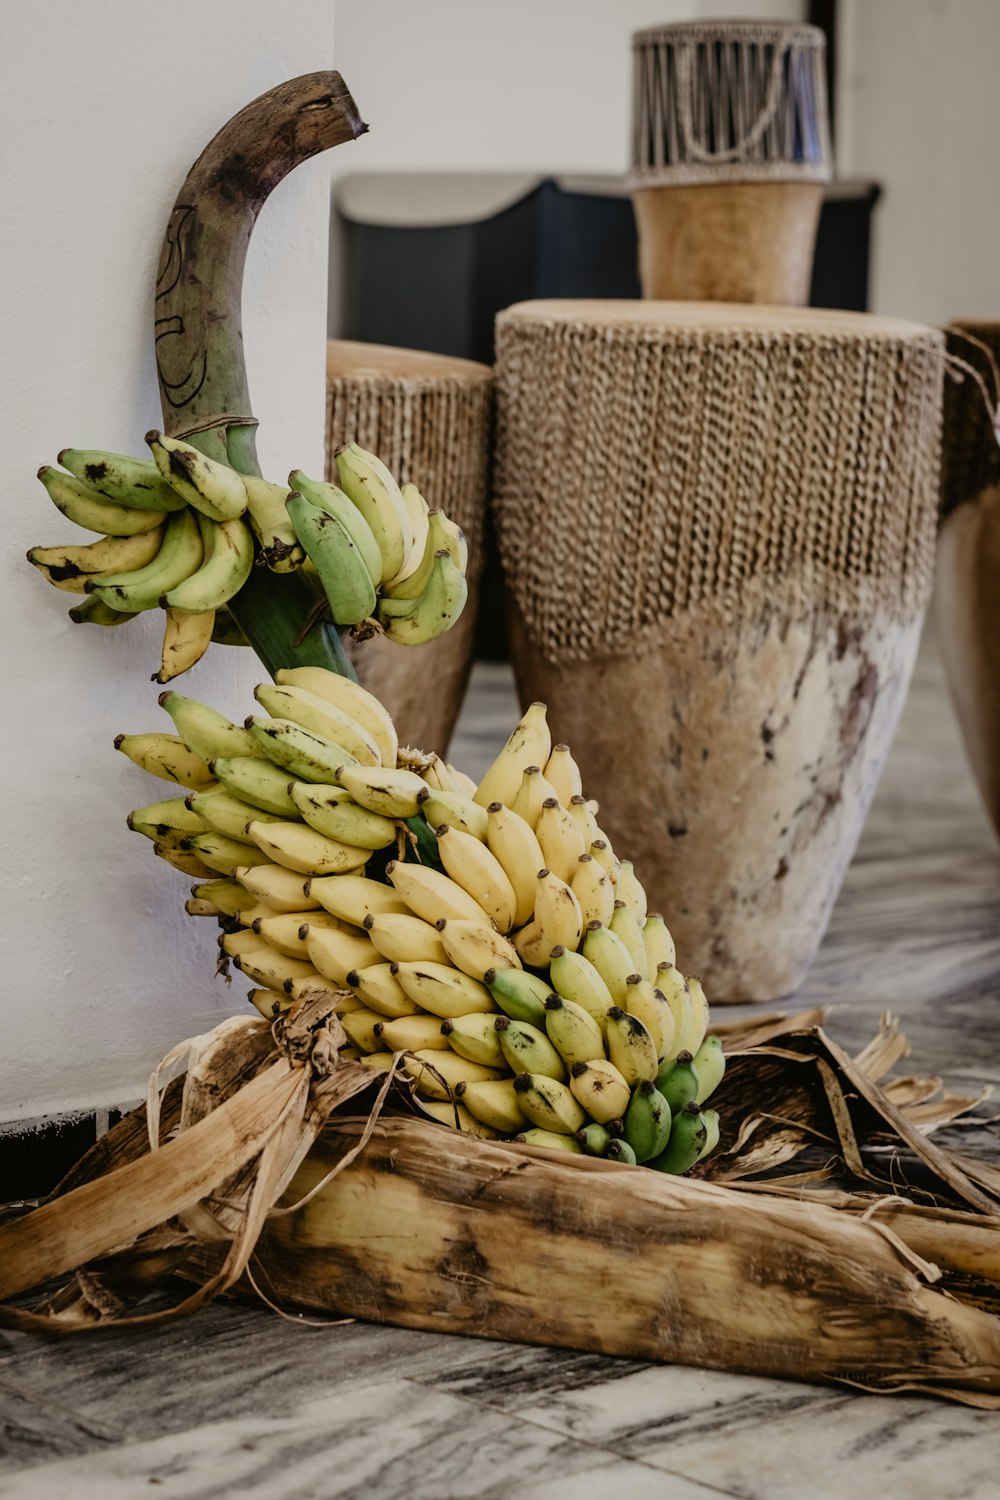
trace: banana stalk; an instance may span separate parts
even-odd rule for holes
[[[165,433],[183,438],[205,454],[244,473],[259,475],[241,329],[241,297],[246,251],[256,218],[267,196],[288,173],[312,155],[354,138],[367,130],[339,73],[312,73],[277,86],[248,105],[219,131],[192,167],[178,195],[164,236],[156,282],[155,323],[156,357]],[[247,582],[226,608],[271,675],[282,666],[317,665],[354,679],[355,675],[334,625],[318,617],[324,597],[304,572],[277,574],[254,567]]]

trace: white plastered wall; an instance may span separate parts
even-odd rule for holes
[[[215,931],[182,915],[188,881],[153,857],[150,845],[124,827],[127,810],[169,794],[167,784],[143,775],[111,747],[115,732],[171,727],[149,679],[158,664],[159,612],[113,631],[71,625],[66,615],[74,597],[48,587],[23,559],[29,545],[91,539],[58,516],[34,475],[66,445],[143,453],[143,433],[161,420],[152,355],[152,286],[163,228],[188,167],[218,128],[247,102],[289,77],[334,66],[331,1],[173,0],[167,27],[162,7],[138,0],[7,0],[0,18],[0,138],[3,142],[2,311],[5,542],[2,559],[4,690],[0,907],[4,918],[0,1123],[118,1102],[141,1094],[151,1065],[176,1041],[210,1027],[241,1002],[242,986],[211,979]],[[245,293],[246,350],[265,472],[278,479],[296,464],[319,471],[323,463],[324,369],[330,155],[300,167],[268,200],[251,243]],[[250,652],[216,647],[179,687],[242,719],[262,670]]]
[[[998,149],[1000,114],[997,73],[1000,62],[1000,4],[995,0],[841,0],[837,148],[841,175],[873,178],[881,184],[885,194],[877,209],[872,286],[872,310],[934,323],[961,317],[1000,318]]]

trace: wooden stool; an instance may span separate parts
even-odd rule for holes
[[[476,616],[484,559],[484,526],[492,399],[492,369],[475,362],[400,348],[336,341],[328,346],[327,476],[336,483],[335,449],[350,440],[378,454],[401,482],[415,482],[431,507],[441,507],[463,527],[469,542],[469,599],[460,621],[447,633],[418,651],[377,638],[351,650],[362,683],[380,698],[394,718],[402,743],[446,753],[472,666]]]
[[[949,379],[945,391],[941,499],[941,526],[938,547],[935,603],[950,691],[972,767],[994,829],[1000,839],[1000,449],[982,389],[968,374],[960,383]],[[994,403],[1000,398],[996,371],[1000,358],[1000,323],[961,322],[948,329],[948,351],[979,372]],[[971,335],[986,351],[962,335]]]
[[[825,37],[819,28],[779,21],[709,21],[657,26],[634,34],[633,137],[631,184],[639,237],[639,275],[645,297],[681,300],[717,300],[802,305],[808,301],[815,239],[824,185],[831,173],[824,65]]]
[[[818,946],[901,710],[933,579],[944,337],[917,324],[840,312],[689,303],[545,301],[515,305],[497,320],[495,518],[510,607],[513,658],[522,700],[548,702],[554,738],[569,741],[617,851],[633,859],[651,900],[675,932],[680,965],[703,976],[711,1000],[772,999],[794,991]]]

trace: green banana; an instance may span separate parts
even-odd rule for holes
[[[612,917],[607,928],[619,938],[631,957],[632,962],[630,972],[639,974],[642,979],[650,979],[649,959],[642,927],[631,907],[621,899],[615,899]]]
[[[535,1126],[561,1134],[572,1136],[587,1123],[585,1113],[567,1086],[557,1079],[547,1075],[522,1072],[515,1077],[513,1084],[519,1107]]]
[[[360,549],[342,522],[328,512],[312,504],[305,496],[293,491],[286,502],[286,507],[297,537],[316,570],[330,606],[334,622],[340,626],[354,626],[374,615],[377,601],[376,589]]]
[[[254,545],[251,530],[241,516],[229,521],[215,522],[202,515],[198,521],[203,547],[203,561],[197,569],[162,596],[160,602],[163,607],[194,613],[213,611],[222,606],[238,592],[248,578],[254,560]]]
[[[549,971],[553,987],[556,992],[585,1009],[604,1031],[606,1027],[607,1013],[615,1002],[603,978],[591,962],[581,954],[563,946],[551,949]]]
[[[94,595],[90,595],[68,611],[69,618],[74,624],[88,623],[106,626],[116,626],[136,619],[136,614],[115,610]]]
[[[615,1138],[610,1141],[605,1153],[606,1159],[615,1161],[620,1164],[637,1165],[637,1157],[631,1145],[622,1138]]]
[[[225,790],[219,789],[202,792],[192,792],[184,799],[186,806],[203,820],[204,826],[229,837],[248,842],[247,827],[251,821],[278,821],[278,815],[265,813]]]
[[[717,1148],[720,1136],[720,1118],[718,1112],[713,1109],[702,1110],[702,1118],[706,1127],[706,1139],[699,1152],[698,1160],[703,1159]]]
[[[583,1007],[552,992],[545,1000],[545,1027],[548,1037],[565,1063],[569,1066],[577,1062],[587,1062],[605,1057],[603,1033],[599,1025]]]
[[[693,1098],[699,1105],[712,1095],[724,1076],[726,1063],[721,1040],[718,1036],[707,1036],[693,1057],[692,1066],[698,1077],[698,1086]]]
[[[696,1103],[690,1101],[673,1118],[668,1142],[664,1151],[649,1161],[648,1165],[657,1170],[676,1175],[683,1175],[694,1166],[708,1140],[708,1130],[706,1122]]]
[[[538,1028],[545,1027],[545,1000],[551,992],[549,985],[539,978],[522,969],[510,968],[495,968],[487,970],[483,977],[483,981],[498,1006],[512,1020],[526,1022]]]
[[[269,857],[250,843],[227,836],[211,830],[187,836],[180,847],[197,856],[207,867],[221,875],[231,876],[235,868],[269,862]]]
[[[287,719],[314,733],[341,745],[360,764],[377,766],[381,764],[381,753],[372,735],[350,714],[303,688],[266,683],[255,687],[254,696],[266,712],[274,717]]]
[[[157,467],[165,481],[192,507],[212,520],[221,522],[231,520],[243,514],[248,504],[247,490],[240,475],[227,465],[211,459],[189,444],[152,430],[146,434],[145,440],[150,447]]]
[[[113,575],[98,584],[88,580],[87,592],[92,592],[113,608],[129,612],[138,612],[158,607],[162,595],[174,587],[200,567],[203,556],[203,546],[196,514],[186,508],[172,514],[166,522],[162,543],[156,557],[142,568],[129,572]]]
[[[176,846],[181,838],[189,834],[203,832],[207,826],[203,818],[190,808],[185,798],[174,798],[147,805],[130,813],[126,821],[130,830],[138,832],[152,840]]]
[[[112,501],[125,506],[151,511],[170,512],[182,509],[187,502],[161,475],[155,463],[150,460],[94,450],[63,449],[56,460],[77,479],[92,487]]]
[[[148,531],[160,526],[166,518],[163,511],[149,512],[120,505],[107,499],[96,490],[67,474],[51,466],[41,466],[37,475],[58,510],[76,524],[88,530],[114,537],[125,537]]]
[[[581,1146],[585,1154],[598,1157],[604,1156],[612,1139],[611,1134],[604,1125],[592,1122],[577,1132],[576,1139]]]
[[[624,1006],[626,997],[629,978],[635,970],[630,952],[620,937],[609,928],[592,921],[587,925],[580,951],[583,955],[597,970],[603,979],[616,1005]]]
[[[342,788],[305,782],[290,782],[289,795],[305,822],[321,834],[364,849],[373,850],[388,847],[396,842],[397,826],[395,822],[358,806]]]
[[[252,529],[258,540],[264,565],[271,571],[278,573],[290,572],[301,566],[305,559],[305,552],[297,538],[286,508],[286,499],[290,492],[287,486],[275,484],[253,475],[241,475],[247,494],[247,514]]]
[[[335,455],[341,487],[364,518],[376,540],[382,560],[380,582],[390,582],[402,570],[413,542],[409,513],[396,481],[381,460],[355,443],[340,448]]]
[[[435,555],[433,570],[423,592],[413,600],[396,600],[382,596],[375,611],[375,617],[387,638],[397,644],[414,646],[427,643],[444,633],[460,616],[467,600],[468,588],[465,576],[456,566],[449,553],[442,548]]]
[[[159,695],[158,703],[171,717],[178,733],[190,750],[207,762],[219,757],[242,756],[260,757],[258,747],[248,731],[234,724],[213,708],[173,690],[167,690]]]
[[[676,1058],[665,1063],[658,1072],[656,1079],[656,1086],[666,1099],[673,1113],[678,1114],[689,1102],[697,1100],[700,1080],[692,1060],[692,1054],[683,1049]]]
[[[248,911],[258,904],[256,897],[235,879],[228,877],[218,877],[191,887],[192,897],[212,903],[224,916],[235,917]]]
[[[580,1154],[583,1149],[574,1136],[564,1134],[537,1126],[519,1133],[514,1139],[519,1142],[561,1151],[573,1154]]]
[[[222,785],[237,797],[268,813],[283,817],[295,818],[299,813],[287,790],[291,779],[287,770],[261,758],[255,743],[253,755],[217,756],[210,761],[210,770]]]
[[[494,1017],[487,1013],[473,1013],[469,1015],[446,1019],[440,1023],[440,1030],[453,1050],[470,1061],[493,1067],[504,1067],[504,1059],[494,1021]]]
[[[383,561],[377,540],[364,517],[342,490],[332,484],[311,480],[300,469],[290,472],[288,481],[292,490],[301,494],[313,505],[338,520],[348,533],[363,558],[373,585],[377,589],[381,581]]]
[[[635,1087],[623,1121],[623,1136],[635,1153],[637,1162],[645,1162],[660,1154],[666,1148],[671,1128],[671,1111],[668,1102],[651,1081],[643,1080]]]
[[[356,765],[355,759],[343,747],[304,729],[290,720],[269,718],[250,715],[243,726],[248,729],[261,752],[274,763],[292,773],[292,777],[298,780],[328,784],[337,780],[337,773],[342,767]]]
[[[511,1068],[516,1072],[526,1072],[562,1081],[566,1076],[566,1069],[561,1056],[543,1031],[527,1022],[514,1021],[505,1015],[496,1019],[495,1024],[501,1050]]]

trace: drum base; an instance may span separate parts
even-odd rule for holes
[[[808,301],[816,234],[824,189],[820,182],[749,182],[652,187],[634,191],[633,200],[639,236],[639,267],[643,296],[659,300],[695,300],[804,306]]]
[[[514,606],[509,615],[521,702],[546,701],[554,740],[568,741],[582,769],[585,791],[600,801],[598,819],[621,856],[631,858],[648,894],[650,910],[662,912],[676,940],[679,966],[701,976],[711,1001],[775,1000],[795,992],[819,945],[895,731],[918,646],[922,616],[904,623],[876,605],[850,616],[808,603],[808,589],[760,587],[755,603],[742,602],[738,619],[714,602],[678,618],[665,642],[650,652],[554,666],[541,658]]]

